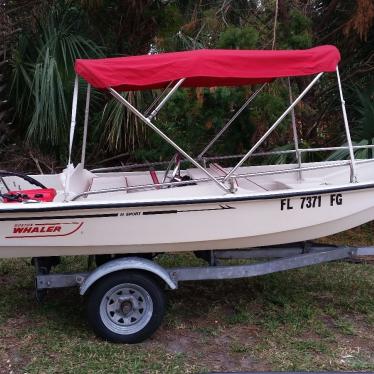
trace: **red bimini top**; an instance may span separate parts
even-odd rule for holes
[[[340,54],[337,48],[333,46],[327,45],[304,50],[200,50],[125,57],[97,59],[77,59],[75,66],[75,71],[95,88],[102,89],[113,88],[117,90],[127,91],[163,88],[172,82],[185,78],[182,87],[238,86],[267,82],[280,77],[304,76],[318,73],[335,71],[337,65],[340,60]]]

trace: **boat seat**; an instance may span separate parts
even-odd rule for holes
[[[133,187],[146,185],[159,184],[161,179],[161,173],[154,170],[152,170],[148,172],[147,171],[135,174],[136,173],[130,173],[132,174],[127,176],[127,182],[129,187]],[[143,188],[138,190],[136,189],[131,190],[131,192],[140,191],[140,190],[144,191],[152,189],[152,190],[161,188],[158,186],[154,186],[156,187]]]
[[[127,187],[127,182],[126,177],[122,175],[123,176],[95,176],[93,177],[89,186],[86,192],[93,191],[97,191],[110,189],[115,188],[120,188]],[[119,191],[109,192],[105,193],[88,195],[84,196],[84,199],[93,200],[106,200],[117,199],[128,192],[125,190],[121,190]]]
[[[87,191],[92,183],[92,178],[93,180],[94,175],[93,173],[85,169],[82,164],[78,164],[75,168],[71,164],[60,174],[60,178],[62,189],[66,188],[66,184],[69,183],[68,188],[68,192],[74,194],[78,194]]]
[[[92,178],[91,184],[88,189],[88,191],[95,191],[107,189],[128,187],[127,180],[126,176],[120,175],[122,176],[96,176]],[[120,191],[123,192],[127,192],[125,191]]]
[[[327,185],[327,183],[320,181],[316,181],[305,179],[301,181],[292,183],[277,180],[273,181],[277,184],[277,189],[310,189],[315,188],[322,187]]]

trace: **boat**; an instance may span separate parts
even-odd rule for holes
[[[115,254],[136,254],[140,256],[154,253],[167,252],[219,250],[277,245],[318,238],[346,230],[373,220],[374,216],[374,168],[372,159],[355,159],[355,150],[371,146],[356,146],[352,144],[338,66],[341,55],[336,47],[327,45],[304,50],[200,50],[139,56],[77,60],[69,144],[69,158],[67,166],[61,173],[46,175],[29,175],[7,171],[0,171],[0,257],[32,257]],[[175,149],[175,155],[170,161],[155,168],[153,164],[104,168],[89,170],[85,167],[85,152],[89,121],[89,109],[91,89],[98,89],[110,94]],[[190,155],[157,127],[157,115],[177,90],[190,87],[216,87],[220,86],[248,86],[251,94],[232,118],[228,121],[199,155]],[[323,75],[336,73],[347,146],[300,149],[295,120],[294,108]],[[290,105],[244,155],[233,156],[207,157],[207,153],[261,90],[276,79],[285,79],[290,89]],[[291,117],[295,149],[279,151],[258,152],[259,147],[287,116]],[[76,125],[79,77],[87,81],[87,88],[81,161],[75,165],[71,159]],[[120,93],[137,90],[157,90],[162,93],[145,114],[141,113]],[[324,152],[345,149],[349,155],[348,160],[313,162],[302,162],[302,155],[308,152]],[[265,156],[277,153],[292,154],[295,160],[292,164],[251,165],[250,161],[259,155]],[[310,82],[296,98],[292,97],[290,78],[309,77]]]

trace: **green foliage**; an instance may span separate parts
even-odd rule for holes
[[[358,19],[361,13],[356,11],[365,1],[350,2],[322,0],[308,3],[293,0],[278,2],[278,17],[275,23],[275,0],[251,1],[202,0],[198,2],[189,0],[157,1],[81,0],[53,0],[48,2],[30,2],[21,9],[29,9],[30,16],[21,16],[16,2],[4,2],[4,9],[14,8],[9,14],[15,26],[21,29],[11,54],[11,103],[15,110],[17,132],[30,143],[47,151],[53,151],[61,158],[66,147],[74,73],[73,68],[75,58],[102,56],[102,49],[97,45],[104,45],[106,56],[142,54],[203,48],[270,49],[274,40],[277,49],[301,49],[320,44],[338,44],[342,53],[342,76],[350,77],[357,84],[368,87],[369,73],[373,66],[371,57],[374,28],[370,27],[370,19]],[[179,91],[171,103],[162,110],[157,119],[165,132],[195,154],[213,137],[247,97],[244,89],[190,90]],[[108,153],[131,152],[138,148],[134,157],[144,159],[165,159],[174,151],[154,134],[147,140],[148,133],[136,118],[104,95],[93,92],[93,100],[90,113],[91,127],[89,142],[93,148],[99,145]],[[216,144],[211,153],[225,152],[232,153],[245,150],[288,104],[287,91],[282,83],[274,82],[270,88],[256,98],[249,109],[242,113],[224,137],[224,141]],[[307,96],[297,108],[296,115],[304,118],[302,140],[317,146],[330,145],[336,126],[326,125],[341,119],[337,98],[324,81],[312,94]],[[347,93],[347,103],[355,102],[348,112],[353,128],[352,135],[356,142],[365,141],[371,144],[374,137],[373,122],[373,95],[364,91]],[[274,133],[268,142],[269,147],[292,143],[292,133],[288,130]],[[153,99],[146,94],[133,94],[132,101],[143,108]],[[305,87],[307,79],[300,76],[294,83],[294,93]],[[84,99],[80,96],[78,123],[82,123]],[[367,30],[360,39],[354,31]],[[310,142],[313,135],[318,143]],[[290,126],[286,119],[284,126]],[[321,157],[314,153],[311,157]],[[78,125],[78,136],[81,129]]]
[[[298,34],[311,30],[312,24],[311,20],[297,9],[292,9],[290,12],[290,25],[293,33]]]
[[[279,95],[281,94],[276,94],[268,92],[264,92],[259,94],[253,106],[253,110],[252,114],[255,121],[261,123],[274,122],[285,109],[287,104],[287,100]]]
[[[310,18],[306,16],[300,11],[297,9],[292,9],[289,14],[289,19],[287,24],[286,24],[280,29],[281,39],[279,42],[280,48],[285,49],[302,49],[309,48],[313,46],[312,27],[312,23]]]
[[[65,130],[68,120],[67,104],[65,100],[64,89],[64,83],[62,77],[58,68],[56,59],[51,55],[48,47],[45,51],[44,60],[36,63],[33,68],[33,81],[31,87],[31,91],[34,101],[34,110],[27,131],[26,139],[32,142],[38,141],[45,138],[53,146],[58,145],[62,134],[62,130]]]
[[[370,140],[370,143],[373,144],[371,140],[374,138],[374,84],[370,84],[366,89],[362,90],[358,88],[355,89],[355,93],[357,98],[357,102],[354,108],[357,114],[357,118],[358,126],[355,127],[354,135],[356,138]]]
[[[350,122],[353,123],[352,130],[352,136],[355,145],[374,145],[374,86],[370,81],[367,88],[353,87],[351,98],[354,103],[352,107],[353,111],[353,120]],[[359,149],[355,151],[355,157],[361,159],[374,158],[374,150],[370,148],[368,149]],[[347,159],[349,156],[349,150],[339,150],[334,152],[329,156],[328,160],[334,160]],[[346,142],[344,140],[344,146],[347,146]]]
[[[161,127],[166,133],[186,150],[196,155],[200,153],[205,146],[226,123],[240,107],[246,99],[247,92],[243,89],[216,88],[218,89],[185,90],[177,92],[174,98],[168,103],[163,112],[159,115],[158,120]],[[249,118],[249,111],[247,108],[236,120],[221,140],[210,150],[211,154],[222,153],[233,153],[240,152],[247,148],[254,131],[254,127]],[[157,144],[157,150],[168,150],[164,157],[169,157],[173,152],[169,145],[166,149],[159,144],[155,143],[155,137],[151,136],[152,144]]]
[[[142,123],[139,119],[130,112],[122,105],[118,101],[111,99],[105,105],[96,127],[96,133],[100,133],[99,139],[101,139],[102,146],[112,152],[129,151],[135,151],[144,141],[146,133],[146,125]],[[136,107],[143,101],[142,93],[138,92],[131,92],[124,95],[129,102]]]
[[[312,41],[311,36],[307,33],[304,33],[300,34],[292,35],[290,39],[290,46],[294,49],[303,49],[308,48],[312,46]]]
[[[294,162],[296,161],[296,157],[295,154],[287,153],[283,154],[277,154],[271,155],[266,159],[266,163],[271,164],[282,164]],[[294,144],[295,143],[291,143],[276,147],[272,150],[279,152],[280,151],[286,151],[293,150],[295,149]]]
[[[69,111],[74,75],[74,63],[77,58],[85,58],[102,55],[101,49],[89,39],[84,37],[78,30],[84,24],[81,12],[76,8],[61,2],[54,5],[44,17],[37,23],[35,31],[31,30],[20,35],[19,42],[14,51],[12,60],[13,72],[11,88],[11,96],[15,104],[17,120],[24,126],[26,134],[26,140],[32,144],[42,145],[49,150],[55,149],[56,153],[59,154],[59,147],[67,141],[67,126],[70,121]]]
[[[231,49],[255,49],[256,45],[259,38],[258,32],[251,26],[247,26],[245,27],[229,27],[221,33],[217,44],[218,48]]]
[[[338,150],[333,152],[326,160],[331,161],[349,159],[350,155],[348,149],[341,149],[343,150]],[[361,149],[355,150],[354,155],[355,153],[355,158],[360,159],[366,159],[373,158],[374,154],[372,149],[368,148],[370,149]],[[369,140],[364,139],[358,142],[353,142],[353,145],[361,146],[370,145],[368,144],[373,145],[374,138],[373,138]],[[348,143],[345,143],[341,146],[348,147]]]
[[[163,38],[178,33],[179,29],[183,24],[183,16],[180,11],[180,10],[176,4],[171,3],[166,5],[160,13],[159,12],[158,19],[158,23],[160,27],[158,34],[158,36]]]

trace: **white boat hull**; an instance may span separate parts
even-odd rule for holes
[[[71,203],[67,206],[62,204],[46,203],[40,208],[30,203],[24,209],[0,210],[0,257],[23,257],[122,253],[168,252],[240,248],[280,244],[313,239],[336,233],[359,225],[374,219],[374,184],[351,184],[342,187],[284,193],[253,194],[249,195],[237,194],[202,199],[153,201],[146,202],[112,203]]]

